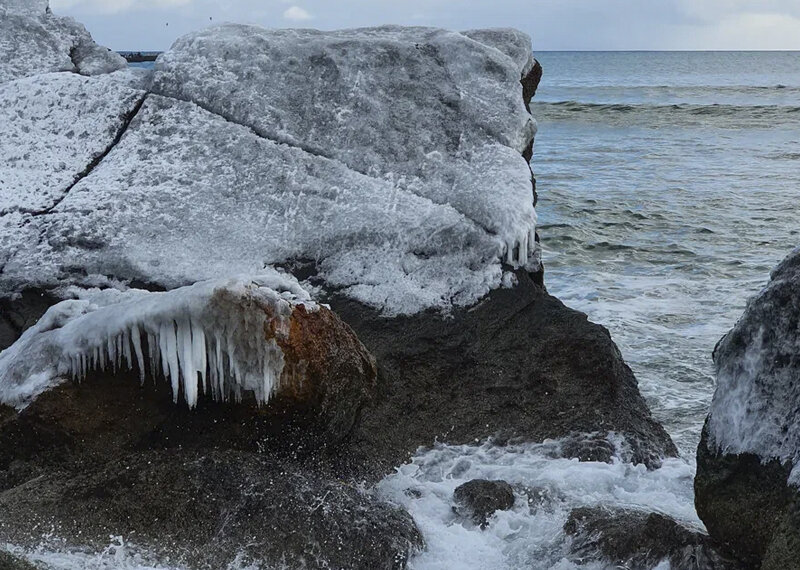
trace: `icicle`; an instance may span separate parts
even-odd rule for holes
[[[193,368],[197,374],[201,375],[203,394],[207,393],[207,369],[208,365],[206,336],[202,325],[196,322],[190,321],[192,336],[192,342]]]
[[[145,379],[145,368],[144,357],[141,342],[141,337],[139,327],[136,323],[130,328],[130,335],[136,357],[137,364],[139,369],[140,380],[143,385]]]
[[[116,344],[115,337],[109,336],[106,340],[106,353],[109,363],[112,367],[112,371],[116,372],[116,366],[117,362],[116,353]],[[103,367],[105,370],[105,365]]]

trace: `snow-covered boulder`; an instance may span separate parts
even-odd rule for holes
[[[533,68],[529,38],[515,31],[457,33],[425,28],[382,28],[333,32],[269,30],[233,25],[198,32],[181,39],[158,62],[152,90],[130,123],[125,122],[103,154],[56,205],[38,216],[13,211],[0,224],[6,259],[0,282],[0,294],[13,295],[25,288],[51,289],[70,283],[85,285],[136,280],[169,288],[228,275],[257,272],[267,265],[314,264],[314,284],[323,291],[338,290],[390,316],[471,304],[510,278],[509,267],[539,270],[531,171],[523,154],[532,141],[536,126],[526,109],[519,80]],[[45,158],[41,185],[59,168]],[[10,113],[34,105],[16,98],[8,105]],[[131,97],[118,92],[115,105],[130,106]],[[54,124],[73,120],[69,110],[53,118]],[[22,193],[6,184],[6,195]]]
[[[770,282],[757,296],[750,300],[743,315],[733,328],[719,343],[714,352],[717,375],[717,387],[698,451],[698,470],[696,482],[696,501],[699,514],[713,537],[727,545],[731,552],[749,566],[773,569],[793,567],[800,556],[800,492],[800,337],[800,250],[796,250],[772,271]]]
[[[48,72],[69,71],[87,75],[107,73],[124,68],[126,64],[124,58],[106,48],[97,45],[83,26],[70,18],[56,16],[50,11],[47,0],[0,0],[0,84],[19,78]]]
[[[69,73],[49,73],[0,84],[0,123],[3,127],[0,146],[0,225],[6,220],[4,215],[14,211],[32,214],[47,212],[57,205],[70,189],[102,156],[120,134],[145,95],[144,91],[133,89],[113,75],[91,78]]]

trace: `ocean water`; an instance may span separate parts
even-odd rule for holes
[[[800,52],[632,52],[624,53],[537,53],[546,73],[532,109],[540,125],[534,160],[540,198],[538,209],[548,288],[554,295],[608,327],[637,378],[654,415],[665,425],[687,460],[692,462],[704,417],[714,389],[711,355],[717,340],[734,325],[747,300],[765,284],[770,270],[800,242]]]
[[[607,435],[619,451],[613,464],[585,463],[561,457],[559,441],[498,447],[484,441],[462,446],[439,445],[421,452],[371,491],[408,508],[424,535],[428,549],[411,560],[414,569],[597,569],[614,567],[601,561],[587,561],[571,549],[571,540],[562,530],[570,511],[577,506],[606,505],[666,513],[692,527],[703,528],[693,508],[694,451],[714,388],[711,354],[716,342],[735,323],[747,300],[766,283],[770,269],[800,242],[800,53],[539,52],[545,74],[531,109],[539,124],[533,163],[537,177],[539,225],[544,250],[545,280],[551,293],[610,329],[653,412],[674,438],[682,454],[653,472],[627,462],[624,442],[614,434]],[[124,537],[111,537],[108,548],[100,553],[75,552],[50,543],[36,551],[14,551],[57,569],[97,568],[160,569],[177,568],[127,544]],[[511,511],[500,512],[484,531],[452,512],[452,492],[458,485],[475,478],[504,479],[513,485],[517,501]],[[230,569],[260,567],[241,562]]]
[[[440,446],[424,452],[381,484],[381,490],[410,510],[427,539],[428,549],[412,561],[417,569],[492,568],[612,568],[605,562],[588,563],[571,550],[571,540],[561,531],[571,508],[584,505],[606,505],[666,513],[689,525],[702,528],[693,506],[694,455],[714,388],[712,352],[717,341],[734,325],[748,298],[764,287],[771,269],[800,242],[800,53],[537,52],[545,73],[531,109],[539,124],[533,161],[539,195],[538,210],[547,288],[554,295],[608,328],[634,373],[655,417],[662,422],[680,449],[682,456],[649,473],[619,458],[613,465],[583,463],[558,457],[557,442],[500,449],[487,443],[473,446]],[[517,500],[513,510],[503,513],[483,532],[455,516],[451,509],[453,488],[473,478],[507,479],[516,488]],[[531,502],[531,488],[546,498]]]

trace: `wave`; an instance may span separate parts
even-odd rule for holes
[[[704,105],[692,104],[641,104],[619,103],[594,103],[569,100],[553,102],[534,102],[531,109],[539,122],[576,120],[583,122],[602,122],[636,124],[641,126],[686,125],[731,127],[729,128],[756,127],[768,128],[780,124],[800,122],[800,105],[739,105],[717,104]]]

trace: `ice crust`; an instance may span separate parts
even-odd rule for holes
[[[93,79],[70,73],[50,73],[13,81],[0,86],[0,124],[2,128],[0,145],[0,213],[15,210],[34,212],[45,210],[55,205],[67,189],[89,165],[94,159],[101,155],[112,142],[124,122],[125,115],[132,111],[145,92],[129,88],[116,77],[106,76]]]
[[[81,298],[63,301],[52,308],[12,346],[0,354],[0,402],[20,408],[31,402],[36,396],[70,378],[81,380],[92,370],[137,369],[143,383],[147,372],[170,379],[175,402],[182,396],[189,406],[194,408],[202,391],[218,400],[240,399],[244,393],[252,392],[259,403],[266,403],[278,387],[284,365],[283,354],[275,339],[289,335],[289,319],[294,305],[302,304],[310,311],[318,307],[294,279],[272,271],[258,276],[208,281],[162,293],[133,290],[121,291],[113,289],[80,291]],[[275,336],[267,339],[267,329]]]
[[[119,72],[97,78],[52,79],[52,74],[12,83],[0,97],[0,109],[9,116],[42,108],[52,112],[46,122],[20,118],[17,128],[42,131],[35,139],[19,137],[22,159],[41,166],[34,175],[18,165],[8,166],[0,218],[0,295],[14,294],[25,287],[96,286],[136,280],[172,288],[201,280],[259,271],[271,265],[300,263],[313,266],[315,286],[338,291],[378,309],[388,316],[473,304],[501,282],[505,264],[535,271],[539,266],[530,168],[521,154],[535,133],[535,123],[524,108],[520,78],[533,64],[528,36],[511,30],[475,31],[462,34],[437,29],[392,27],[334,32],[275,30],[229,25],[182,37],[158,62],[150,91],[130,123],[113,118],[140,102],[142,78]],[[95,132],[98,149],[111,139],[100,161],[72,186],[76,170],[97,154],[94,148],[71,148],[63,124],[78,132]],[[84,107],[65,90],[53,106],[35,83],[45,81],[86,92]]]
[[[0,84],[23,77],[50,72],[69,71],[89,75],[106,73],[126,68],[125,58],[96,44],[83,26],[71,18],[54,16],[50,11],[46,0],[0,0]]]
[[[795,486],[800,485],[800,380],[800,265],[800,248],[783,261],[772,273],[770,282],[757,296],[750,300],[743,315],[734,327],[720,342],[715,351],[714,358],[717,368],[717,385],[708,420],[709,445],[729,454],[753,453],[767,461],[773,459],[791,462],[793,468],[789,480]]]
[[[389,27],[328,32],[309,30],[265,30],[254,26],[228,25],[185,35],[157,61],[153,87],[155,93],[190,101],[240,124],[247,125],[262,136],[336,160],[359,173],[391,180],[396,186],[440,204],[448,204],[486,230],[499,236],[507,246],[507,262],[519,265],[527,264],[535,221],[529,169],[521,154],[535,134],[535,125],[520,96],[520,79],[525,66],[497,49],[455,32],[435,29]],[[518,41],[531,60],[530,41],[518,34]]]

